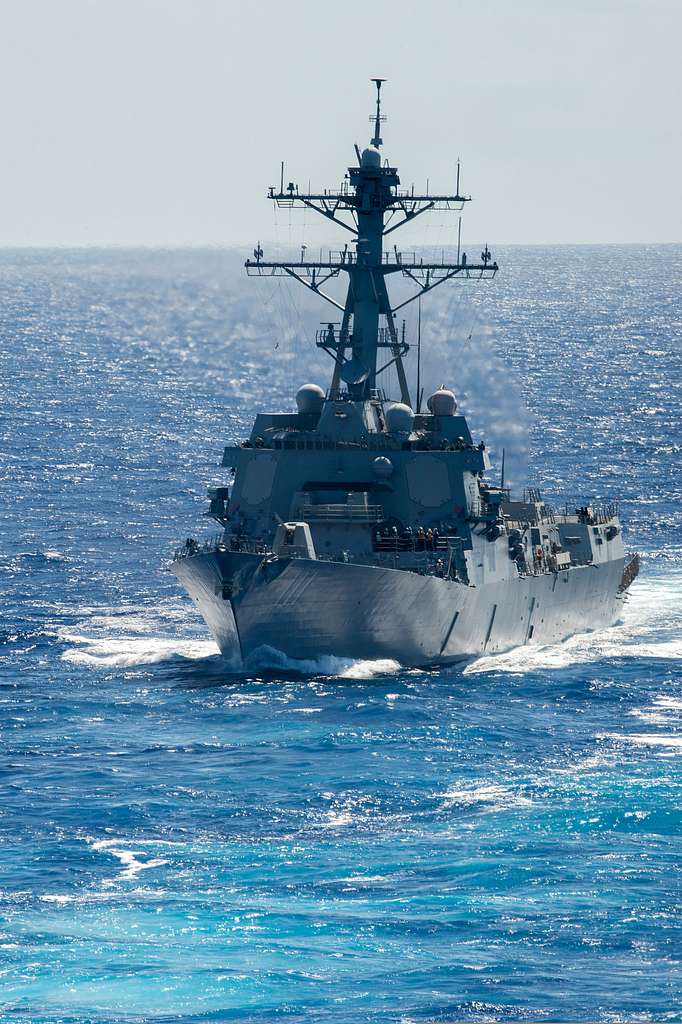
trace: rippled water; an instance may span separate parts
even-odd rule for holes
[[[200,1021],[681,1020],[682,925],[680,909],[682,711],[681,350],[680,247],[508,250],[495,286],[433,314],[431,372],[458,386],[457,358],[441,333],[448,316],[468,347],[464,400],[477,430],[503,431],[505,398],[527,425],[528,453],[518,432],[512,457],[558,499],[620,496],[628,543],[643,553],[643,571],[618,626],[552,647],[524,649],[441,672],[405,671],[396,663],[333,660],[242,677],[230,672],[165,565],[176,540],[199,533],[205,483],[218,480],[221,445],[243,435],[254,409],[283,406],[303,376],[322,373],[305,353],[304,333],[321,317],[271,285],[243,285],[234,253],[0,252],[0,306],[3,390],[0,717],[0,1014],[8,1022]],[[489,385],[483,360],[498,350],[497,391]]]

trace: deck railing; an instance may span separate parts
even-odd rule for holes
[[[300,513],[304,521],[348,521],[366,523],[375,523],[384,520],[384,511],[382,506],[345,503],[313,504],[304,504]]]

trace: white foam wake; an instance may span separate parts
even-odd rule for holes
[[[123,609],[82,609],[89,615],[75,627],[58,630],[57,636],[67,647],[60,658],[72,664],[96,668],[131,667],[154,664],[177,658],[198,660],[217,656],[220,650],[213,640],[159,635],[177,631],[179,614],[186,610],[171,606],[158,611],[130,606]],[[362,680],[397,673],[402,668],[397,661],[390,659],[351,659],[324,655],[315,659],[293,659],[271,647],[263,646],[243,664],[226,664],[230,671],[240,672],[289,671],[298,675],[322,676]]]
[[[82,619],[76,626],[58,628],[56,636],[66,647],[61,656],[62,660],[78,665],[94,667],[130,667],[157,663],[176,658],[196,660],[214,656],[219,652],[217,646],[212,640],[178,635],[179,627],[187,616],[187,608],[175,603],[170,602],[156,608],[130,605],[111,608],[101,607],[83,607],[81,611]]]
[[[363,680],[386,675],[391,675],[401,670],[401,665],[394,659],[351,659],[325,655],[315,659],[294,659],[269,646],[264,646],[255,651],[247,660],[244,667],[248,670],[261,671],[290,671],[303,675],[319,675],[342,678]]]
[[[78,634],[64,634],[61,639],[74,645],[61,655],[62,660],[75,664],[97,667],[130,667],[161,662],[177,657],[189,659],[202,659],[219,653],[217,645],[211,640],[178,640],[150,637],[108,637],[99,639]]]
[[[503,654],[481,657],[464,669],[465,674],[496,672],[523,674],[537,670],[566,668],[573,665],[617,658],[659,658],[669,660],[682,660],[682,574],[676,572],[665,578],[638,581],[624,606],[622,622],[617,626],[588,633],[580,633],[559,643],[545,646],[526,645]]]

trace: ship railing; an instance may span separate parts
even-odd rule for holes
[[[557,521],[564,523],[582,522],[591,525],[603,525],[610,522],[619,515],[619,506],[617,502],[607,502],[599,505],[592,505],[588,503],[577,505],[570,503],[566,503],[563,512],[556,514]]]
[[[222,534],[211,537],[201,542],[196,541],[192,538],[188,538],[183,545],[174,551],[174,560],[190,557],[198,554],[211,552],[215,550],[222,537]]]
[[[305,521],[348,521],[364,523],[375,523],[384,520],[384,511],[381,505],[367,505],[347,503],[329,504],[311,504],[303,505],[300,513]]]
[[[426,574],[468,582],[463,540],[459,537],[445,535],[432,539],[409,535],[381,537],[374,540],[374,554],[384,564],[389,564],[393,567],[420,571]]]
[[[292,429],[285,438],[276,437],[260,445],[253,445],[249,442],[240,445],[247,448],[256,447],[281,451],[346,451],[350,450],[379,451],[411,450],[440,452],[451,451],[473,451],[480,450],[476,445],[461,441],[449,443],[436,443],[426,436],[415,440],[397,442],[392,435],[376,433],[368,435],[357,440],[335,440],[317,437],[307,437],[303,431],[297,433]],[[344,392],[334,392],[331,397],[345,398]]]
[[[587,566],[595,563],[591,557],[575,555],[572,551],[571,554],[571,565],[576,566]]]
[[[393,551],[375,551],[372,563],[378,563],[391,568],[421,571],[425,574],[434,574],[445,575],[448,564],[447,552],[442,552],[439,558],[436,553],[424,551],[419,552]]]
[[[416,270],[422,269],[436,271],[441,270],[445,271],[460,266],[462,270],[473,269],[483,269],[491,272],[498,267],[489,261],[485,264],[467,264],[466,256],[461,264],[452,262],[456,250],[437,249],[414,251],[403,251],[392,248],[381,253],[378,262],[383,266]],[[338,250],[330,249],[326,250],[320,249],[314,258],[306,251],[301,251],[301,259],[286,261],[286,265],[296,269],[305,275],[312,274],[313,268],[333,269],[347,267],[364,266],[367,262],[365,254],[345,249]],[[260,259],[248,260],[246,264],[248,272],[259,273],[280,269],[280,262]],[[377,260],[373,257],[371,265],[376,265]]]
[[[448,551],[449,547],[448,538],[440,535],[435,541],[426,537],[421,538],[417,535],[388,535],[375,536],[374,545],[374,550],[378,552],[403,552]]]
[[[490,259],[489,255],[479,263],[467,263],[466,254],[461,253],[461,262],[453,263],[444,250],[431,259],[427,254],[412,252],[402,252],[394,250],[381,253],[378,265],[394,272],[402,271],[404,275],[424,279],[422,275],[428,275],[429,279],[450,279],[458,273],[469,279],[473,273],[482,279],[494,277],[498,269],[498,264]],[[316,280],[321,271],[328,271],[323,280],[338,276],[340,271],[358,266],[370,269],[378,264],[375,258],[368,259],[364,253],[356,253],[349,250],[328,251],[326,258],[308,259],[303,251],[299,260],[274,261],[259,259],[246,261],[245,265],[248,276],[273,277],[288,276],[293,272],[295,277]]]
[[[399,550],[375,549],[371,564],[378,564],[385,567],[418,573],[461,582],[468,583],[468,576],[462,547],[445,543],[434,549]]]
[[[285,190],[282,185],[279,191],[272,185],[268,191],[268,198],[276,202],[280,208],[289,208],[300,200],[335,201],[347,202],[349,206],[354,207],[356,198],[355,187],[347,175],[338,185],[324,187],[317,193],[300,193],[298,185],[291,185]],[[447,210],[461,211],[470,198],[465,196],[433,193],[428,190],[423,193],[415,193],[414,185],[409,188],[401,188],[396,185],[390,185],[390,191],[393,202],[400,204],[400,209],[406,202],[410,205],[422,205],[428,203],[428,208],[440,211]],[[398,168],[383,165],[380,169],[382,176],[394,177]],[[351,176],[357,173],[357,168],[351,168]]]
[[[217,546],[218,550],[264,555],[268,553],[270,549],[267,543],[261,538],[236,537],[225,541],[221,541]]]
[[[468,580],[463,551],[463,542],[461,538],[444,536],[438,538],[437,544],[431,548],[421,547],[418,539],[411,545],[402,544],[398,547],[386,545],[376,549],[368,556],[355,556],[348,552],[340,552],[333,554],[321,553],[316,557],[322,561],[379,565],[462,582],[466,584]],[[220,552],[234,552],[266,555],[270,553],[267,545],[262,538],[238,537],[225,539],[223,535],[216,535],[200,543],[191,538],[174,552],[174,561],[202,554]],[[404,543],[408,538],[398,538]],[[394,538],[384,538],[386,542]]]
[[[566,505],[564,510],[558,511],[551,505],[545,504],[536,519],[532,520],[533,524],[543,525],[550,524],[566,524],[582,522],[592,525],[603,525],[608,523],[618,516],[618,505],[613,503],[596,509],[591,507],[589,513],[585,513],[580,509]],[[527,524],[527,520],[522,517],[516,518],[505,514],[504,518],[506,529],[520,528]],[[481,515],[472,510],[469,515],[473,519],[486,519],[485,514]]]
[[[377,434],[357,441],[338,441],[322,438],[309,438],[302,434],[299,436],[295,435],[284,438],[273,438],[272,446],[273,450],[322,451],[353,450],[395,450],[396,445],[392,438]]]
[[[267,554],[269,549],[265,541],[261,538],[237,537],[226,539],[223,534],[219,534],[200,542],[188,538],[185,544],[175,550],[173,557],[175,561],[201,554],[212,553],[219,551],[226,551],[243,552],[255,554]]]
[[[407,252],[393,249],[382,253],[380,259],[381,265],[397,265],[412,268],[418,268],[424,266],[429,268],[440,267],[449,268],[452,264],[451,256],[443,249],[436,251],[411,251]],[[327,250],[327,263],[335,265],[355,265],[363,263],[364,255],[348,250]]]
[[[569,564],[563,565],[559,565],[554,555],[550,554],[545,555],[540,559],[533,553],[529,558],[527,557],[523,575],[539,576],[546,575],[550,575],[577,566],[589,566],[594,564],[593,557],[576,555],[574,552],[570,552],[571,558]]]
[[[316,346],[325,350],[338,349],[352,344],[352,336],[346,331],[345,335],[331,323],[316,332]],[[393,348],[396,344],[392,333],[389,329],[381,327],[377,329],[377,348]],[[404,350],[402,354],[406,354],[408,346],[399,341],[399,347]],[[376,389],[371,389],[376,393]]]
[[[352,398],[346,388],[341,386],[327,388],[326,395],[327,400],[338,402],[351,402]],[[369,388],[368,395],[369,399],[386,403],[390,401],[384,389],[379,387]]]

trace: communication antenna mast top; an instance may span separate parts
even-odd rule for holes
[[[380,96],[381,86],[387,79],[377,78],[370,79],[375,83],[377,89],[376,108],[376,113],[374,116],[374,136],[371,141],[371,145],[377,147],[381,146],[383,142],[380,133],[381,122],[385,120],[385,116],[381,115],[381,100]]]
[[[259,276],[292,277],[342,313],[340,325],[318,332],[316,343],[335,360],[330,395],[347,395],[351,401],[370,401],[379,391],[377,377],[395,365],[402,404],[412,407],[403,360],[410,347],[396,324],[396,315],[403,307],[447,281],[493,278],[499,268],[486,245],[479,261],[468,260],[462,251],[459,232],[456,263],[443,253],[435,261],[418,253],[384,252],[384,238],[428,211],[460,211],[470,198],[449,192],[432,194],[428,186],[424,194],[400,187],[398,169],[383,158],[381,91],[385,79],[377,77],[369,79],[375,86],[375,110],[369,117],[373,139],[363,151],[356,147],[357,165],[349,167],[340,187],[319,192],[303,191],[293,180],[288,183],[281,164],[279,186],[270,186],[269,196],[281,209],[301,208],[313,210],[355,237],[353,246],[329,252],[327,258],[314,259],[310,248],[302,245],[294,260],[265,260],[260,243],[254,249],[253,258],[246,261],[247,273]],[[393,305],[387,289],[387,277],[398,272],[417,288]],[[323,287],[337,278],[348,275],[346,298],[343,304]],[[420,368],[418,393],[421,398],[422,380]],[[421,356],[421,339],[418,331],[417,346]]]

